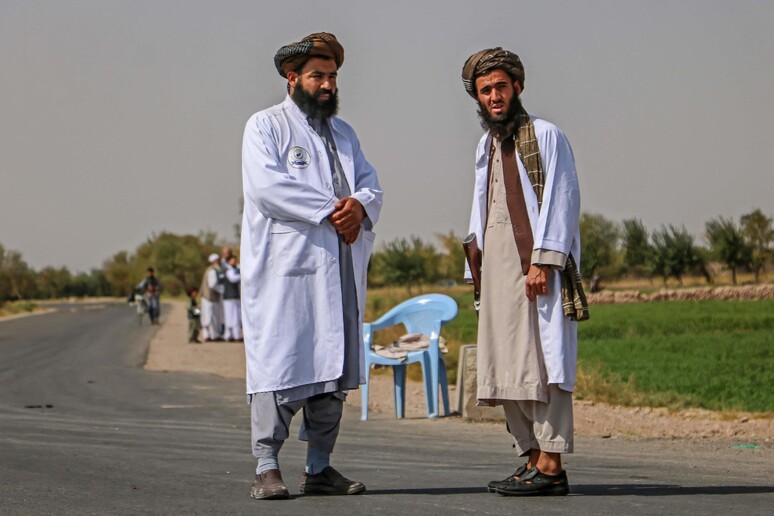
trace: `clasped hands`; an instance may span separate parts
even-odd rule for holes
[[[350,244],[354,243],[359,234],[362,220],[366,217],[365,209],[359,201],[352,197],[348,197],[339,200],[334,206],[334,210],[328,217],[328,219],[334,227],[338,233],[342,235],[345,243]]]

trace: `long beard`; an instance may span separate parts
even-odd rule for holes
[[[482,128],[491,132],[496,138],[501,139],[515,133],[523,123],[527,114],[522,105],[519,97],[514,95],[511,100],[507,111],[504,117],[500,120],[495,120],[490,114],[486,107],[479,101],[478,114]]]
[[[327,119],[336,114],[338,110],[338,90],[334,93],[329,90],[319,89],[315,94],[310,94],[303,89],[302,85],[299,84],[293,91],[292,98],[299,108],[311,119]],[[328,100],[322,101],[319,97],[326,92],[331,95]]]

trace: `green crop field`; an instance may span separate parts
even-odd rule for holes
[[[579,344],[577,398],[627,405],[663,406],[675,408],[700,407],[713,410],[734,411],[774,412],[774,300],[734,301],[668,302],[598,305],[591,306],[592,319],[579,325]],[[456,381],[458,350],[461,344],[476,343],[476,320],[469,288],[433,289],[448,294],[457,299],[460,309],[457,318],[445,327],[442,333],[449,343],[449,352],[446,359],[450,383]],[[369,320],[406,298],[405,291],[375,289],[369,292]],[[421,371],[409,372],[414,379],[421,379]],[[398,333],[382,337],[387,341],[399,335]]]
[[[594,399],[598,398],[615,403],[675,406],[693,406],[717,410],[774,411],[774,300],[758,301],[718,301],[649,303],[593,306],[592,319],[579,325],[579,370],[578,395]]]

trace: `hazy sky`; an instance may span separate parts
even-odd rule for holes
[[[481,133],[473,103],[459,81],[462,64],[470,54],[485,47],[503,46],[519,54],[526,68],[525,108],[557,124],[568,136],[575,154],[582,193],[582,209],[617,221],[638,216],[650,230],[666,223],[682,224],[700,238],[705,221],[719,215],[735,218],[757,207],[774,216],[774,1],[716,1],[394,1],[71,1],[1,0],[0,5],[0,245],[21,251],[32,267],[67,265],[73,271],[88,270],[120,250],[132,251],[154,232],[196,233],[208,229],[231,241],[240,216],[242,131],[250,114],[283,100],[286,87],[271,61],[278,47],[321,29],[336,34],[347,52],[339,77],[342,117],[355,127],[367,157],[378,170],[386,198],[377,230],[380,243],[412,234],[434,241],[435,232],[467,233],[475,147]]]

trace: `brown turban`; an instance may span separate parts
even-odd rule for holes
[[[466,90],[474,99],[477,98],[475,87],[475,82],[476,78],[494,69],[501,69],[507,72],[514,80],[519,80],[523,89],[524,85],[525,73],[522,63],[517,55],[500,47],[482,50],[470,56],[466,61],[463,67],[462,74],[462,78],[463,84]]]
[[[333,59],[339,69],[342,65],[344,60],[344,49],[333,34],[322,32],[308,35],[300,41],[291,43],[279,49],[275,55],[274,59],[275,67],[282,77],[286,78],[288,72],[296,70],[304,64],[311,57],[318,56]]]

